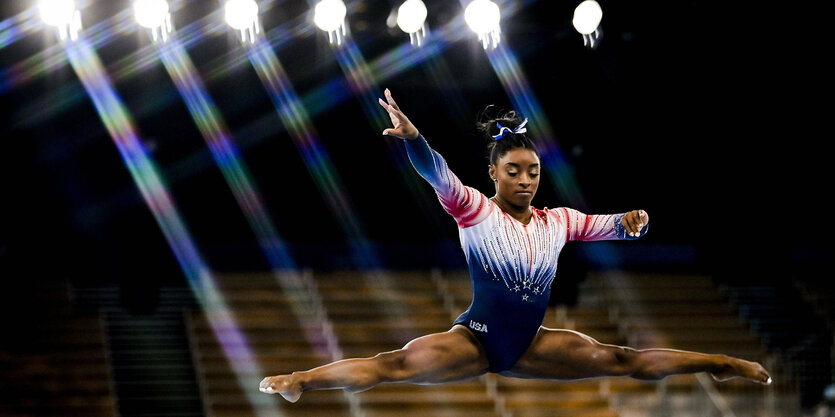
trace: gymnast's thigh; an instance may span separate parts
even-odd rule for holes
[[[510,370],[500,373],[506,376],[521,378],[531,378],[565,380],[579,379],[603,376],[621,375],[625,372],[620,365],[624,356],[629,354],[629,350],[619,346],[602,344],[591,337],[576,331],[561,329],[552,329],[541,327],[528,348]]]
[[[464,380],[472,378],[486,373],[489,365],[486,354],[481,345],[468,329],[460,325],[456,325],[447,332],[433,334],[417,338],[407,344],[399,351],[403,353],[401,368],[407,375],[401,379],[418,384],[432,384]]]

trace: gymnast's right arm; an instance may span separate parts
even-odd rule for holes
[[[391,96],[390,91],[386,88],[385,92],[387,101],[379,100],[380,105],[388,111],[394,127],[383,131],[383,135],[389,135],[404,139],[406,150],[413,167],[434,189],[444,209],[454,217],[459,226],[464,227],[476,224],[485,218],[489,211],[488,199],[479,191],[463,185],[458,178],[448,167],[443,157],[431,148],[416,128],[401,111]]]

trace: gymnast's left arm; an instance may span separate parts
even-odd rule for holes
[[[635,210],[624,213],[589,215],[574,209],[562,207],[550,210],[562,220],[566,228],[566,241],[589,241],[612,240],[636,240],[647,233],[649,218],[648,213],[643,210]]]

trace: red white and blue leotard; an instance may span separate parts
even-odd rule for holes
[[[476,189],[463,185],[440,154],[431,149],[423,137],[404,141],[409,158],[417,172],[432,185],[444,209],[454,218],[458,225],[460,242],[468,264],[473,290],[472,305],[453,323],[467,326],[480,341],[487,354],[491,372],[499,372],[510,369],[527,349],[540,327],[549,301],[551,285],[555,277],[559,254],[566,242],[575,240],[588,241],[623,239],[631,240],[620,222],[625,213],[609,215],[587,215],[571,208],[540,209],[532,208],[532,216],[529,224],[523,224],[503,211],[497,204]]]

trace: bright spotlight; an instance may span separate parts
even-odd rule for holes
[[[75,5],[73,0],[40,0],[40,10],[41,16],[45,23],[51,26],[57,26],[68,25],[72,22],[73,16],[76,11]]]
[[[342,37],[346,35],[345,19],[347,12],[347,8],[342,0],[322,0],[314,7],[314,23],[322,30],[328,32],[329,42],[334,43],[341,44]]]
[[[166,0],[134,0],[134,10],[136,19],[139,24],[145,28],[152,29],[160,27],[164,25],[166,19],[169,14],[169,6]]]
[[[169,3],[165,0],[135,0],[133,3],[135,16],[138,24],[150,30],[154,41],[162,40],[167,41],[168,35],[172,30],[171,19],[169,11]]]
[[[246,43],[248,38],[250,42],[254,42],[256,34],[260,33],[260,26],[258,17],[259,9],[257,3],[253,0],[228,0],[225,5],[225,18],[229,26],[241,32],[241,41]]]
[[[427,17],[427,9],[424,3],[420,0],[407,0],[398,8],[397,22],[398,26],[406,33],[413,33],[421,29]]]
[[[602,19],[602,10],[599,4],[594,0],[585,0],[575,8],[572,24],[579,33],[583,35],[584,42],[584,46],[595,49],[602,35],[602,30],[599,25]]]
[[[466,7],[464,15],[465,20],[468,25],[479,37],[486,50],[491,43],[494,48],[498,45],[500,39],[500,11],[498,5],[489,0],[474,0]]]
[[[425,22],[427,15],[427,9],[422,0],[407,0],[398,8],[397,17],[397,24],[401,30],[409,34],[410,38],[412,44],[420,44],[425,35],[426,30],[425,26]]]
[[[40,13],[43,20],[46,24],[57,28],[59,32],[59,36],[62,41],[68,38],[75,40],[81,29],[81,24],[80,13],[77,9],[73,0],[41,0],[39,4]]]

